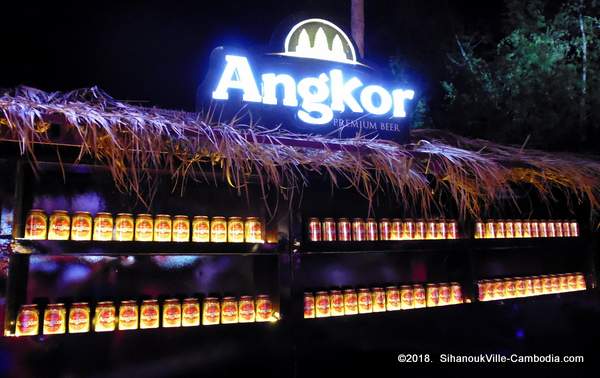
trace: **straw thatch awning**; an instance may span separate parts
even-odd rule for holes
[[[290,195],[308,185],[307,173],[312,172],[328,176],[334,185],[350,182],[352,187],[371,201],[377,194],[393,195],[406,206],[427,214],[433,209],[443,209],[438,192],[450,193],[461,216],[469,214],[478,216],[481,210],[511,196],[515,185],[533,185],[543,200],[553,202],[553,194],[559,189],[581,203],[587,202],[594,211],[600,207],[600,161],[570,154],[549,153],[500,145],[482,140],[472,140],[431,130],[412,131],[412,144],[399,145],[392,142],[359,137],[343,140],[318,136],[295,135],[280,128],[268,129],[249,122],[241,115],[230,120],[221,120],[213,109],[200,114],[136,106],[117,101],[97,88],[84,89],[66,93],[50,93],[26,87],[20,87],[3,93],[0,99],[0,139],[19,142],[22,154],[26,154],[35,162],[35,143],[58,143],[47,133],[50,122],[63,124],[63,144],[70,140],[80,149],[80,157],[90,157],[108,166],[119,189],[134,192],[143,199],[155,180],[152,172],[168,170],[176,184],[184,185],[189,179],[203,181],[211,179],[211,175],[222,174],[231,185],[243,190],[251,174],[257,177],[264,193],[277,189],[282,195]],[[216,171],[205,167],[218,166],[222,168]]]

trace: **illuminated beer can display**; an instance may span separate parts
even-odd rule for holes
[[[486,283],[487,284],[483,286],[486,291],[485,295],[486,299],[494,299],[496,295],[494,281],[492,280],[484,280]]]
[[[560,274],[559,276],[558,274],[559,282],[559,290],[562,292],[570,291],[569,290],[568,275],[566,274]]]
[[[446,225],[447,239],[456,239],[458,238],[458,234],[457,225],[456,221],[448,221]]]
[[[181,302],[177,299],[168,299],[163,302],[162,311],[162,328],[172,328],[181,326]]]
[[[79,303],[74,303],[70,306],[68,318],[68,333],[85,333],[89,332],[90,328],[90,308],[88,302],[77,302]]]
[[[165,214],[160,214],[155,217],[154,223],[154,242],[170,242],[172,239],[172,221],[170,216]]]
[[[552,274],[550,277],[552,289],[552,293],[556,293],[560,291],[560,280],[558,276],[559,275]]]
[[[402,231],[401,236],[400,238],[404,240],[410,240],[415,239],[415,222],[411,219],[406,219],[402,224]],[[398,222],[400,222],[399,219]]]
[[[185,298],[182,305],[182,319],[181,321],[182,327],[189,327],[196,326],[200,325],[200,307],[198,299],[194,298]],[[237,303],[236,301],[235,317],[237,323]]]
[[[261,220],[257,217],[247,217],[244,225],[245,233],[245,241],[249,243],[262,243],[263,241],[262,228],[262,224]]]
[[[548,237],[548,233],[547,224],[546,222],[542,220],[543,221],[539,221],[538,225],[539,233],[539,237],[546,238],[544,237]]]
[[[175,242],[188,242],[190,239],[190,222],[188,216],[184,215],[176,215],[174,218],[172,228],[172,240]]]
[[[413,286],[407,285],[402,285],[400,288],[400,308],[403,310],[415,308],[415,290],[419,290],[423,288],[421,287],[417,288],[418,285]],[[423,293],[423,299],[425,296]]]
[[[522,230],[523,236],[524,238],[528,238],[532,237],[531,232],[531,222],[527,220],[522,222]]]
[[[313,293],[309,292],[305,292],[304,295],[304,318],[315,318],[315,299]]]
[[[116,310],[114,305],[112,301],[103,301],[97,303],[95,311],[94,322],[94,332],[106,332],[115,330],[116,322]]]
[[[400,294],[400,290],[395,286],[388,286],[386,289],[386,310],[389,311],[396,311],[401,309]],[[412,296],[412,291],[411,294]]]
[[[458,282],[451,282],[450,285],[450,304],[459,304],[463,303],[462,287],[461,286]]]
[[[505,229],[505,225],[504,221],[500,220],[498,221],[496,221],[494,225],[494,234],[495,238],[505,238],[506,236]]]
[[[514,280],[511,278],[506,278],[508,279],[504,279],[504,293],[503,298],[510,298],[515,297],[516,293],[516,288]]]
[[[504,222],[504,224],[505,230],[504,228],[506,238],[514,238],[515,236],[514,229],[514,225],[512,221],[508,220]]]
[[[567,220],[563,220],[562,223],[562,229],[563,237],[571,237],[570,223]]]
[[[71,240],[83,241],[92,240],[92,226],[93,226],[91,213],[82,211],[78,211],[74,213],[72,218],[71,231]]]
[[[423,220],[419,220],[414,223],[415,226],[413,239],[418,240],[426,239],[425,238],[426,232],[426,224]]]
[[[382,289],[384,288],[376,287],[372,289],[372,311],[375,312],[382,312],[386,311],[386,296],[385,291]]]
[[[210,226],[210,242],[220,243],[227,242],[227,223],[224,217],[220,216],[216,216],[211,219]]]
[[[371,218],[366,219],[365,228],[366,232],[365,236],[365,240],[372,241],[378,240],[378,225],[375,219]]]
[[[486,301],[492,299],[492,298],[488,293],[488,287],[491,283],[487,280],[481,280],[477,282],[478,290],[478,297],[479,301]]]
[[[330,299],[328,291],[317,291],[315,297],[316,318],[329,317],[330,315]]]
[[[435,223],[435,239],[446,239],[447,237],[446,223],[443,219]]]
[[[220,323],[221,309],[219,299],[215,297],[208,297],[203,300],[202,311],[202,325],[216,325]]]
[[[241,296],[239,301],[238,308],[238,323],[246,323],[255,322],[255,304],[253,296]]]
[[[38,334],[39,330],[39,322],[40,316],[39,310],[37,304],[27,304],[21,306],[17,315],[16,322],[15,336],[33,336]]]
[[[48,240],[67,240],[69,239],[71,219],[67,211],[61,210],[56,210],[51,214],[49,222],[48,235]]]
[[[475,230],[475,234],[474,235],[475,239],[481,239],[485,237],[485,227],[483,222],[476,222]]]
[[[391,220],[390,227],[390,233],[389,240],[401,240],[403,237],[403,224],[401,220],[397,218],[395,218]]]
[[[390,220],[386,218],[382,218],[379,222],[379,234],[380,240],[391,240],[391,225]]]
[[[533,290],[533,294],[536,295],[540,295],[544,293],[544,288],[541,276],[534,276],[536,277],[532,277]]]
[[[32,209],[29,213],[26,219],[24,237],[25,239],[36,240],[45,240],[47,237],[48,220],[46,214],[42,210],[38,209]]]
[[[149,214],[138,214],[135,220],[135,241],[147,242],[153,240],[154,228],[154,222],[152,216]]]
[[[514,237],[517,238],[522,238],[523,236],[523,224],[521,220],[514,220],[512,221],[513,223]]]
[[[572,273],[567,275],[568,286],[569,290],[574,291],[572,290],[577,290],[578,286],[577,279],[577,275]]]
[[[503,280],[499,279],[494,279],[492,282],[494,290],[494,298],[499,299],[505,298],[505,283]]]
[[[354,315],[358,313],[358,297],[356,291],[352,289],[347,289],[343,291],[344,297],[344,309],[345,315]]]
[[[244,223],[240,217],[229,217],[227,224],[227,242],[238,243],[244,242]]]
[[[326,218],[323,220],[322,227],[322,240],[325,241],[334,241],[337,239],[336,236],[336,224],[333,218]]]
[[[317,218],[310,218],[309,221],[309,237],[311,241],[321,241],[322,239],[321,223],[319,219]]]
[[[412,286],[413,292],[412,290],[413,308],[423,308],[427,306],[427,301],[425,288],[421,285],[420,284],[416,284]],[[404,306],[404,302],[402,302],[402,306]],[[401,296],[402,294],[402,288],[401,290]]]
[[[523,279],[525,291],[525,296],[530,296],[534,294],[533,281],[533,277],[524,277]]]
[[[555,237],[563,237],[562,224],[560,221],[555,221],[554,224],[555,233]]]
[[[339,241],[351,241],[352,239],[352,228],[351,224],[347,218],[341,218],[338,220],[337,227],[337,236]]]
[[[439,283],[438,296],[438,305],[442,306],[451,304],[451,292],[449,283],[441,283],[440,285]]]
[[[210,242],[210,222],[207,216],[194,216],[192,223],[192,242]]]
[[[43,331],[43,335],[64,334],[66,331],[66,309],[63,303],[53,303],[55,304],[50,304],[46,307],[44,312]]]
[[[147,299],[143,301],[140,307],[140,329],[151,329],[158,328],[160,324],[160,309],[158,301],[155,299]]]
[[[369,313],[373,312],[372,300],[372,296],[371,291],[367,288],[360,288],[358,291],[357,297],[358,303],[358,311],[360,314],[365,313]]]
[[[352,240],[355,241],[362,241],[366,240],[366,229],[365,222],[360,218],[354,218],[352,222]]]
[[[571,221],[570,224],[570,236],[573,237],[578,237],[579,235],[579,227],[577,222],[573,221]]]
[[[331,290],[329,295],[330,303],[330,316],[340,316],[344,315],[344,296],[340,290]]]
[[[439,305],[439,286],[436,284],[427,284],[426,289],[427,300],[426,301],[427,307],[434,307]]]
[[[490,221],[489,221],[485,223],[485,238],[487,239],[491,238],[495,238],[495,223]]]
[[[111,214],[106,212],[98,212],[94,218],[93,236],[93,240],[98,241],[108,241],[112,240],[113,236],[113,231],[114,225],[113,218]]]
[[[238,323],[238,303],[235,297],[229,296],[223,298],[221,306],[221,324],[227,324]]]
[[[135,225],[134,220],[132,214],[128,213],[118,213],[115,219],[115,240],[120,241],[130,241],[134,240],[134,231]]]
[[[121,301],[119,308],[118,327],[119,330],[134,330],[138,328],[138,321],[139,317],[138,308],[136,301],[132,300]]]
[[[526,295],[525,279],[522,277],[515,277],[514,280],[515,291],[515,295],[518,297],[522,297]]]
[[[437,222],[431,221],[427,222],[426,221],[425,239],[436,239],[436,234]]]
[[[545,223],[546,225],[546,231],[547,237],[556,237],[556,234],[555,223],[551,221],[549,221]]]
[[[531,237],[536,238],[540,237],[539,228],[539,221],[537,220],[532,220],[530,221]]]
[[[576,276],[576,289],[579,290],[586,290],[586,282],[585,277],[583,273],[577,273]]]
[[[545,275],[541,276],[542,289],[544,294],[552,293],[552,281],[550,276],[548,275]]]
[[[480,300],[515,298],[544,295],[568,292],[576,290],[585,290],[585,280],[580,288],[577,288],[576,278],[576,274],[570,273],[565,273],[561,274],[556,274],[536,276],[506,278],[502,280],[508,285],[512,281],[515,285],[515,291],[514,295],[507,293],[502,297],[490,298],[488,295],[481,292],[485,287],[485,280],[478,281]]]
[[[265,322],[273,320],[273,304],[269,296],[270,295],[258,295],[256,299],[256,322]]]

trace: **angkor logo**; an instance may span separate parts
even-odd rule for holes
[[[341,29],[331,22],[321,19],[314,18],[305,20],[295,25],[292,28],[286,37],[284,45],[285,52],[280,55],[296,57],[333,61],[350,64],[358,64],[354,47],[347,35]]]

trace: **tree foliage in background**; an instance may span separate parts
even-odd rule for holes
[[[465,135],[487,138],[501,142],[534,145],[542,148],[599,151],[598,141],[600,133],[600,0],[570,0],[559,3],[536,0],[525,1],[509,0],[506,4],[505,26],[506,34],[500,41],[490,45],[483,36],[460,34],[453,35],[454,49],[448,54],[447,79],[441,82],[443,92],[442,111],[435,125]],[[416,119],[422,118],[417,105],[415,112]]]

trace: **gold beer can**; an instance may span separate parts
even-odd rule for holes
[[[179,299],[168,299],[163,302],[162,315],[162,328],[173,328],[181,326],[181,305]]]
[[[176,215],[173,220],[172,233],[172,240],[175,242],[189,242],[190,238],[190,222],[188,216],[184,215]]]
[[[94,332],[101,332],[114,331],[116,322],[116,312],[115,307],[112,301],[102,301],[97,303],[95,311],[94,322]]]
[[[63,303],[56,303],[54,304],[49,304],[46,308],[44,312],[44,316],[43,333],[45,335],[60,334],[64,334],[66,331],[66,311],[65,307]]]
[[[534,276],[533,278],[532,276],[533,291],[533,295],[540,295],[544,293],[544,284],[541,276]]]
[[[128,213],[118,213],[115,219],[115,240],[120,241],[130,241],[134,240],[134,222],[132,214]]]
[[[521,277],[516,277],[514,278],[515,292],[515,296],[518,297],[523,297],[526,295],[525,278]]]
[[[25,239],[36,240],[45,240],[47,237],[47,226],[48,220],[46,214],[42,210],[38,209],[32,209],[29,213],[26,220],[25,227],[25,231],[24,235]]]
[[[227,237],[228,242],[235,243],[240,243],[244,242],[244,223],[240,217],[229,217],[227,225]]]
[[[192,242],[210,242],[210,224],[209,220],[207,216],[194,216],[192,224]]]
[[[547,223],[543,220],[540,220],[538,224],[539,233],[539,237],[546,238],[544,237],[548,237]]]
[[[553,221],[547,221],[546,223],[547,237],[556,237],[556,233],[555,224]]]
[[[486,290],[486,296],[487,300],[490,300],[497,299],[496,294],[496,289],[495,285],[494,280],[484,280],[487,281],[487,285],[485,286],[484,286]]]
[[[354,315],[358,313],[358,302],[357,293],[352,289],[347,289],[343,291],[344,295],[344,311],[345,315]]]
[[[474,235],[475,239],[483,239],[485,236],[485,231],[484,223],[482,222],[476,222]]]
[[[558,275],[554,274],[553,273],[550,277],[552,288],[552,293],[558,293],[560,290],[560,281]]]
[[[371,241],[379,240],[378,239],[378,226],[377,221],[373,218],[368,218],[366,221],[365,227],[366,231],[366,240]]]
[[[577,284],[577,277],[575,273],[571,273],[567,275],[567,276],[569,291],[572,291],[577,290],[578,285]]]
[[[414,235],[413,239],[416,240],[421,240],[425,239],[426,231],[426,224],[424,220],[420,219],[414,223],[415,225]]]
[[[394,218],[391,220],[390,227],[390,239],[388,240],[399,240],[403,239],[403,227],[402,221],[398,218]]]
[[[439,305],[439,286],[436,284],[427,284],[426,287],[427,302],[427,307],[434,307]]]
[[[210,226],[210,241],[216,243],[227,242],[227,223],[224,217],[220,216],[216,216],[212,218]]]
[[[106,212],[98,212],[94,218],[93,236],[93,240],[98,241],[108,241],[112,240],[113,236],[113,231],[114,225],[113,218],[111,214]]]
[[[433,221],[430,221],[426,223],[426,226],[425,239],[436,239],[436,230],[437,222]]]
[[[68,318],[68,333],[85,333],[89,332],[90,328],[90,308],[88,302],[77,302],[79,303],[74,303],[70,306]]]
[[[386,310],[386,296],[385,292],[383,288],[375,287],[376,288],[372,288],[372,306],[373,312],[385,312]]]
[[[221,324],[229,324],[238,323],[238,303],[235,297],[229,296],[223,298],[221,308]]]
[[[158,328],[160,324],[160,311],[158,301],[155,299],[147,299],[143,301],[140,307],[140,329],[151,329]]]
[[[435,231],[435,239],[446,239],[447,237],[446,223],[443,219],[436,222]]]
[[[366,226],[364,221],[360,218],[354,218],[352,222],[352,231],[353,241],[362,241],[366,240]]]
[[[523,224],[521,220],[515,220],[513,221],[514,237],[516,238],[520,238],[524,237],[523,232]]]
[[[258,295],[256,299],[256,322],[266,322],[272,320],[273,310],[273,304],[269,296],[270,295]]]
[[[486,280],[480,280],[477,282],[478,292],[478,300],[481,302],[490,300],[494,297],[489,296],[488,286],[491,284],[490,281]]]
[[[503,298],[514,298],[516,295],[516,287],[514,278],[505,278],[504,281],[504,294]]]
[[[251,243],[263,243],[262,228],[262,224],[261,220],[257,217],[247,217],[245,223],[245,238],[246,242]]]
[[[216,325],[220,323],[221,310],[220,305],[218,298],[214,297],[208,297],[203,300],[202,325]]]
[[[492,221],[487,221],[485,224],[485,237],[486,239],[495,238],[495,223]]]
[[[330,303],[330,316],[344,316],[344,296],[340,290],[331,290],[329,295]]]
[[[315,318],[315,298],[312,292],[305,292],[304,295],[304,318],[306,319],[311,318]]]
[[[172,239],[172,221],[170,215],[162,214],[158,214],[154,221],[154,241],[159,242],[170,242]]]
[[[39,310],[37,304],[27,304],[21,306],[19,310],[16,321],[16,329],[15,336],[33,336],[38,334],[39,330]]]
[[[238,319],[239,323],[246,323],[255,322],[255,307],[254,298],[251,296],[241,296],[238,307]]]
[[[92,226],[93,226],[91,214],[88,212],[82,211],[78,211],[74,213],[72,218],[71,233],[71,240],[82,241],[87,241],[92,239]]]
[[[423,308],[427,306],[427,301],[425,289],[422,285],[418,284],[416,284],[412,286],[413,290],[413,308]],[[401,297],[402,295],[402,290],[401,288]],[[401,305],[404,306],[404,304]]]
[[[415,222],[411,219],[406,219],[402,224],[402,232],[400,238],[403,240],[412,240],[416,238],[415,235]]]
[[[494,299],[504,299],[505,297],[505,284],[504,280],[500,279],[494,279],[492,282],[494,290]]]
[[[514,227],[514,223],[510,220],[506,220],[505,222],[504,220],[505,232],[505,237],[508,238],[514,238],[515,236]]]
[[[56,210],[51,214],[49,223],[48,236],[48,240],[68,240],[70,232],[70,217],[67,211],[61,210]]]
[[[583,273],[576,273],[576,286],[577,290],[587,290],[585,277]]]
[[[524,220],[522,223],[522,230],[523,236],[524,238],[528,238],[532,237],[531,234],[531,222],[528,220]]]
[[[533,278],[529,276],[530,277],[524,277],[523,279],[525,290],[525,296],[530,296],[534,294],[533,282]]]
[[[386,289],[386,310],[389,311],[396,311],[401,309],[400,292],[400,290],[395,286],[388,286]]]
[[[325,241],[336,241],[336,224],[333,218],[326,218],[323,220],[322,227],[322,240]]]
[[[451,303],[451,295],[450,284],[448,283],[441,283],[440,285],[439,283],[438,296],[438,305],[441,306],[450,305]]]
[[[457,223],[456,221],[452,220],[448,222],[447,222],[446,226],[447,232],[447,239],[456,239],[458,238]]]
[[[313,217],[309,218],[309,222],[308,226],[309,230],[309,235],[310,241],[317,242],[322,240],[322,234],[321,223],[319,219],[320,218]]]
[[[497,220],[494,226],[495,238],[505,238],[506,236],[505,229],[505,225],[504,221],[500,220]]]
[[[569,291],[568,275],[566,274],[561,274],[557,277],[559,277],[559,282],[560,292],[565,292]]]
[[[579,235],[579,227],[577,222],[573,220],[571,221],[570,222],[570,233],[571,237],[578,237]]]
[[[570,223],[566,220],[563,220],[562,223],[562,227],[563,237],[571,237],[570,227]]]
[[[563,237],[562,224],[562,222],[560,221],[556,221],[554,222],[555,232],[555,237]]]
[[[542,275],[541,278],[542,285],[542,289],[544,294],[548,294],[552,293],[552,281],[550,276],[548,275]]]
[[[414,293],[417,288],[409,285],[402,285],[400,288],[400,309],[403,310],[411,309],[415,308],[415,300]]]
[[[462,304],[463,302],[462,288],[461,285],[457,282],[451,282],[450,285],[450,304]]]
[[[358,312],[362,314],[363,313],[369,313],[373,312],[372,295],[370,290],[366,288],[360,288],[358,291],[357,297],[358,301]]]
[[[539,221],[537,220],[531,220],[530,223],[531,232],[531,236],[532,238],[536,238],[540,237],[539,230]]]
[[[181,323],[183,327],[200,326],[200,307],[198,299],[194,298],[185,298],[182,305],[182,318]],[[235,314],[237,323],[237,301],[236,304],[236,309]]]
[[[135,241],[147,242],[153,240],[154,224],[152,216],[149,214],[138,214],[135,221]]]
[[[139,317],[137,301],[133,300],[126,300],[121,302],[119,309],[118,330],[133,330],[138,329],[138,321]]]
[[[331,315],[330,304],[330,300],[329,293],[325,291],[317,291],[315,298],[316,316],[317,318],[328,317]]]
[[[341,218],[338,220],[337,227],[337,232],[338,240],[341,241],[351,241],[352,239],[352,228],[351,224],[347,218]]]
[[[379,222],[379,230],[380,240],[391,240],[391,224],[390,220],[386,218],[382,218]]]

